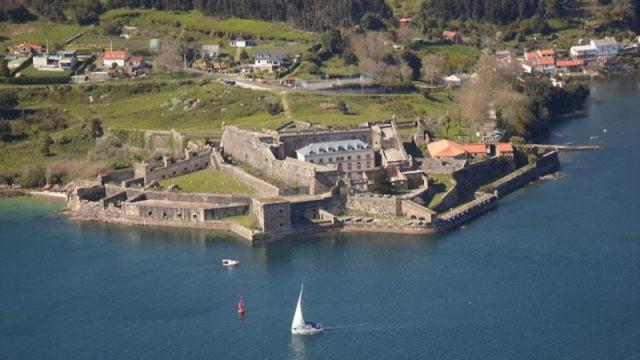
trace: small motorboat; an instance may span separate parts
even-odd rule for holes
[[[245,305],[244,298],[241,296],[238,303],[237,308],[237,313],[242,316],[245,312],[246,310]]]
[[[303,285],[302,285],[297,305],[291,327],[291,333],[294,335],[311,335],[320,333],[324,330],[321,324],[312,322],[306,322],[303,317],[302,308],[302,303]]]
[[[225,267],[233,267],[238,266],[240,262],[238,260],[228,259],[223,259],[222,261],[222,265]]]

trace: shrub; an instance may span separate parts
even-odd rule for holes
[[[265,103],[264,106],[265,111],[266,111],[272,116],[274,116],[284,111],[284,110],[281,103],[279,102],[273,102],[271,103]]]
[[[27,188],[36,188],[44,186],[46,183],[46,174],[45,170],[42,166],[38,165],[26,167],[20,177],[21,185]]]

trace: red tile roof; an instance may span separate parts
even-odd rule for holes
[[[428,153],[433,157],[454,157],[462,155],[466,153],[464,147],[457,143],[449,140],[440,140],[438,141],[432,142],[427,145]]]
[[[410,18],[402,17],[404,18],[399,19],[399,23],[402,24],[407,24],[412,22],[412,19]]]
[[[105,51],[103,56],[105,60],[125,60],[128,56],[127,52],[125,51]]]
[[[574,60],[558,60],[556,64],[557,67],[578,67],[583,65],[583,61],[581,60],[576,60],[578,59]]]
[[[513,153],[513,147],[511,143],[498,143],[496,147],[496,150],[500,153]]]
[[[539,52],[539,54],[546,57],[547,56],[554,56],[555,54],[555,50],[553,49],[540,49]]]
[[[528,60],[534,60],[540,58],[539,54],[536,52],[526,52],[525,54],[525,58]]]
[[[443,31],[443,36],[448,37],[446,38],[452,39],[460,35],[457,32],[453,31]]]
[[[547,57],[543,57],[539,59],[538,62],[539,65],[553,65],[555,64],[555,60],[553,58]]]
[[[471,154],[476,154],[487,153],[487,146],[484,144],[474,144],[471,143],[467,144],[462,144],[463,147],[465,151]]]

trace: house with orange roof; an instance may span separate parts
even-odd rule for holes
[[[442,34],[443,38],[444,38],[449,41],[453,44],[463,44],[463,40],[461,36],[458,32],[445,30]]]
[[[584,68],[584,61],[579,59],[572,59],[568,60],[558,60],[556,63],[556,69],[558,73],[576,73],[583,72]]]
[[[412,23],[412,19],[407,17],[403,17],[398,20],[400,25],[408,25]]]
[[[17,56],[29,56],[42,54],[44,51],[43,45],[28,43],[22,43],[15,46],[11,49],[12,53]]]
[[[453,160],[463,160],[471,157],[473,158],[482,154],[500,156],[508,155],[513,155],[513,148],[511,143],[483,144],[485,143],[459,143],[449,140],[439,140],[427,144],[427,148],[429,155],[433,158],[441,158]]]
[[[103,62],[104,66],[113,68],[114,64],[118,67],[124,67],[126,63],[130,56],[126,51],[117,51],[109,50],[104,52],[103,57]]]

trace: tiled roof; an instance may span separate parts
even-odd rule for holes
[[[542,56],[551,56],[555,55],[555,50],[553,49],[540,49],[539,52]]]
[[[104,54],[103,58],[107,60],[124,60],[126,59],[128,55],[126,51],[105,51]]]
[[[337,141],[318,143],[313,143],[306,146],[297,150],[295,152],[304,156],[320,154],[324,154],[356,151],[370,148],[370,146],[360,140],[345,140],[343,141]]]
[[[496,147],[496,150],[501,153],[511,153],[514,151],[511,143],[498,143]]]
[[[584,65],[582,60],[558,60],[556,64],[557,67],[576,67]]]
[[[553,58],[547,57],[543,57],[539,59],[538,62],[539,65],[553,65],[555,64],[555,60]]]
[[[462,144],[463,147],[465,151],[471,154],[478,154],[485,153],[487,152],[487,148],[485,144]]]
[[[466,152],[463,146],[455,142],[448,140],[441,140],[432,142],[427,145],[428,153],[433,157],[454,157],[462,155],[466,153]]]

